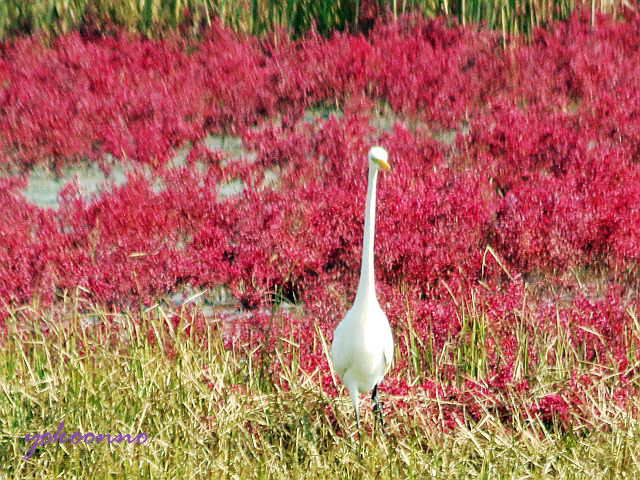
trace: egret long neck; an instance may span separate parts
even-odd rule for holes
[[[369,168],[367,195],[365,211],[364,234],[360,278],[355,302],[364,300],[370,297],[376,298],[375,286],[374,263],[374,248],[375,226],[376,202],[376,191],[378,172],[377,168]]]

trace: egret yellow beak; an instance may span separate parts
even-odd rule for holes
[[[388,161],[381,159],[376,159],[376,163],[380,166],[381,169],[388,172],[392,171],[392,169]]]

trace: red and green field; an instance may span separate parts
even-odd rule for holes
[[[153,41],[116,28],[106,36],[86,31],[51,37],[33,35],[3,41],[0,52],[0,477],[175,478],[462,478],[634,478],[640,470],[640,376],[640,16],[629,12],[622,18],[577,14],[525,38],[504,38],[502,32],[410,16],[378,23],[368,34],[245,36],[214,22],[198,39],[170,35]],[[377,293],[392,325],[396,343],[395,364],[380,389],[388,416],[386,434],[375,430],[367,399],[363,434],[358,442],[348,399],[330,367],[328,348],[334,329],[354,299],[359,269],[368,148],[377,143],[388,149],[394,172],[379,179],[376,241]],[[134,446],[44,445],[27,461],[25,434],[55,432],[62,419],[70,432],[148,433],[148,443]],[[43,184],[53,191],[46,200],[34,198]]]

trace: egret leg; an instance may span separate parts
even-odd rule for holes
[[[349,384],[348,388],[352,402],[354,407],[355,415],[356,419],[357,431],[360,432],[360,428],[359,407],[359,393],[356,384]]]
[[[377,417],[383,429],[384,429],[384,421],[382,405],[379,399],[378,394],[378,385],[376,384],[373,389],[372,394],[372,400],[374,404],[373,410]]]
[[[360,429],[360,424],[359,407],[357,400],[354,406],[356,421],[357,446],[358,454],[361,461],[363,458],[363,452],[362,447],[363,449],[362,438],[362,433]]]
[[[356,422],[356,434],[353,440],[354,444],[353,445],[354,450],[357,451],[358,458],[362,462],[364,458],[363,453],[363,442],[362,433],[360,429],[360,418],[357,406],[355,410]]]

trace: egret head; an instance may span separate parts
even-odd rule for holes
[[[375,146],[370,149],[368,156],[370,167],[379,168],[386,171],[391,171],[391,167],[388,161],[388,153],[383,147]]]

